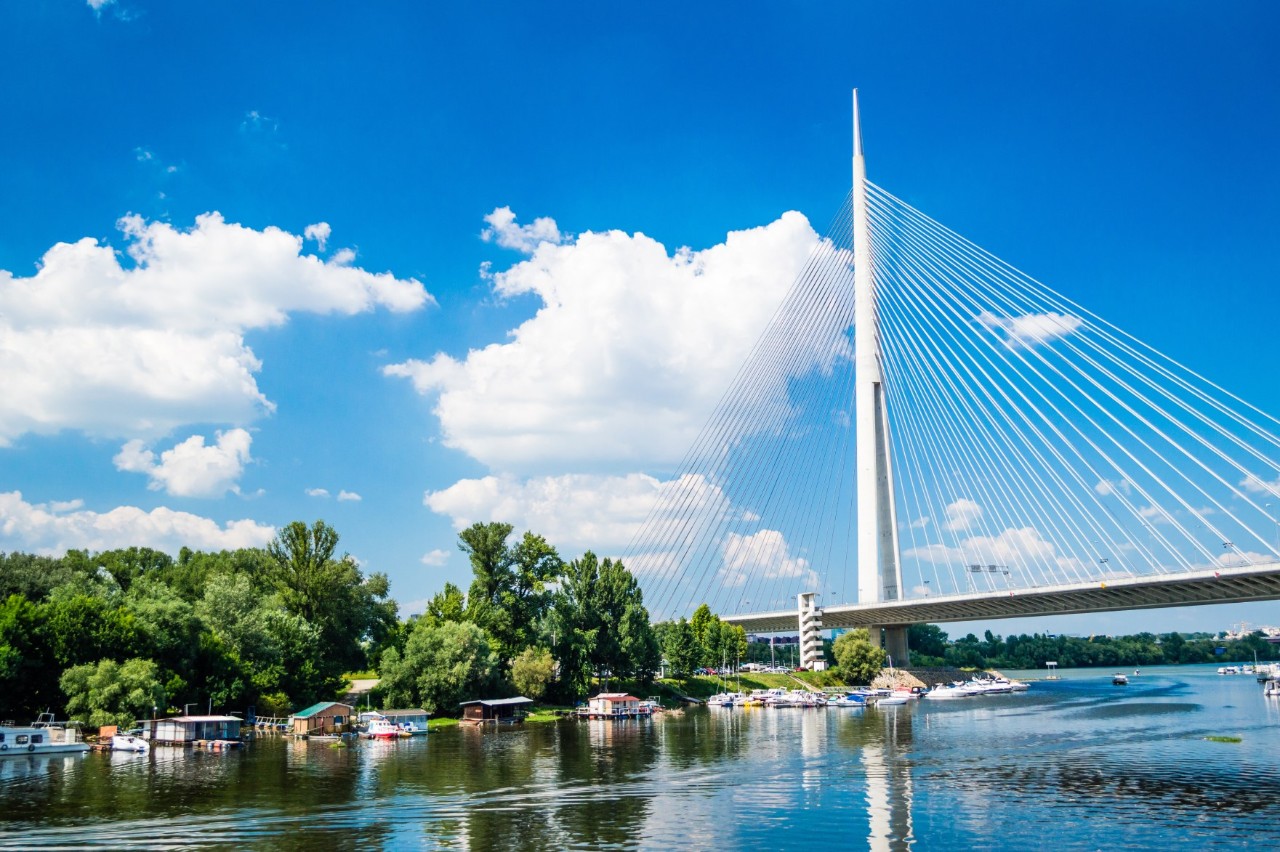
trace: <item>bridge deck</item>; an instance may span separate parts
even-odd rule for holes
[[[1280,562],[1188,572],[1115,578],[1099,581],[971,594],[940,596],[866,604],[833,605],[822,609],[823,628],[834,628],[991,620],[1009,618],[1280,599]],[[796,631],[799,619],[796,609],[770,612],[724,616],[723,620],[739,625],[752,632]]]

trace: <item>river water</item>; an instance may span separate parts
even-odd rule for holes
[[[0,848],[129,848],[566,849],[1041,849],[1067,850],[1276,848],[1280,838],[1280,699],[1266,699],[1252,676],[1218,676],[1210,666],[1145,669],[1125,687],[1111,686],[1110,671],[1063,671],[1059,680],[1034,682],[1027,693],[861,710],[696,709],[641,723],[565,722],[497,730],[450,728],[400,742],[364,742],[346,749],[270,736],[226,755],[159,748],[150,756],[93,753],[82,757],[0,760]],[[1214,742],[1209,736],[1239,737],[1241,742]]]

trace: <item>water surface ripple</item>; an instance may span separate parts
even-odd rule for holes
[[[1253,678],[1217,676],[1210,667],[1147,669],[1127,687],[1112,687],[1109,673],[1069,672],[1059,681],[1035,683],[1029,693],[870,710],[690,710],[647,723],[562,723],[496,731],[447,729],[410,741],[360,744],[347,750],[280,738],[260,739],[239,752],[217,754],[161,749],[149,756],[113,754],[0,761],[0,849],[195,848],[523,849],[812,848],[816,846],[900,850],[1049,848],[1062,849],[1266,848],[1280,842],[1280,771],[1274,758],[1280,740],[1280,700],[1265,698]],[[1217,734],[1242,738],[1238,744],[1209,741]]]

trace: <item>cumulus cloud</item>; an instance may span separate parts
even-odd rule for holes
[[[113,4],[116,0],[86,0],[87,5],[95,11],[95,12],[100,14],[102,9],[107,6]]]
[[[420,561],[423,565],[435,567],[444,565],[450,555],[448,551],[441,549],[433,549],[422,556]]]
[[[472,351],[459,360],[442,353],[427,361],[413,360],[385,367],[386,374],[409,378],[421,394],[438,394],[435,409],[446,445],[462,451],[498,472],[532,475],[574,470],[619,473],[679,462],[819,241],[805,217],[793,212],[764,227],[729,234],[723,243],[701,251],[667,249],[644,234],[585,233],[564,244],[541,242],[529,258],[491,277],[497,296],[535,295],[543,304],[536,314],[510,333],[509,340]],[[830,351],[797,360],[805,370]],[[778,375],[772,388],[784,387],[786,376]]]
[[[336,498],[340,501],[347,502],[358,502],[362,500],[361,494],[344,490],[341,490]]]
[[[1239,486],[1245,490],[1252,493],[1263,494],[1270,496],[1280,496],[1280,480],[1272,481],[1269,482],[1255,475],[1250,474],[1240,481]]]
[[[160,437],[187,422],[243,423],[272,410],[273,404],[261,393],[254,377],[262,365],[244,340],[247,331],[279,326],[296,312],[351,315],[380,308],[398,312],[412,311],[435,302],[420,282],[322,260],[302,253],[302,238],[275,227],[256,230],[225,221],[219,213],[207,213],[188,230],[130,215],[118,222],[127,244],[125,256],[91,238],[56,245],[43,256],[36,275],[24,278],[0,271],[0,447],[27,432],[47,434],[70,428],[105,437]]]
[[[320,251],[324,251],[328,240],[331,235],[331,228],[329,224],[325,222],[321,222],[309,225],[304,228],[304,238],[316,242]]]
[[[947,518],[945,525],[946,529],[953,531],[964,531],[969,529],[973,523],[979,520],[983,514],[983,508],[973,500],[962,498],[948,505],[945,510]]]
[[[533,529],[567,550],[590,548],[601,554],[621,552],[632,541],[648,519],[655,540],[669,540],[679,534],[690,517],[698,514],[715,516],[729,510],[724,494],[702,476],[686,475],[674,480],[662,481],[644,474],[636,473],[620,476],[571,474],[523,479],[494,476],[462,480],[445,489],[426,493],[424,503],[435,512],[450,517],[454,528],[461,530],[477,522],[502,521],[513,524],[518,530]],[[685,507],[686,513],[658,510],[657,516],[649,517],[655,506]]]
[[[765,529],[749,535],[730,532],[722,543],[722,565],[719,576],[727,586],[740,586],[754,578],[775,579],[804,578],[804,585],[815,588],[819,585],[820,579],[807,560],[790,554],[789,545],[780,531]]]
[[[547,217],[536,218],[531,225],[516,225],[516,216],[509,207],[503,206],[496,209],[484,217],[484,221],[490,226],[481,231],[481,238],[487,242],[495,242],[501,247],[516,250],[531,255],[542,243],[560,244],[564,239],[554,219]]]
[[[1074,333],[1083,325],[1082,320],[1078,317],[1052,312],[1040,314],[1030,314],[1012,317],[1002,317],[986,310],[975,318],[986,329],[1003,335],[1004,342],[1009,348],[1030,347],[1047,343]]]
[[[1101,479],[1094,487],[1095,492],[1101,496],[1109,496],[1118,493],[1128,495],[1132,489],[1131,483],[1127,479],[1113,480]]]
[[[322,498],[326,498],[330,496],[329,490],[322,488],[310,488],[305,490],[305,494],[308,496]]]
[[[72,501],[56,504],[32,504],[23,500],[21,492],[0,492],[0,550],[24,550],[58,555],[69,549],[102,550],[133,546],[144,546],[174,554],[183,546],[204,550],[234,549],[265,546],[275,535],[276,529],[245,519],[219,524],[211,519],[162,507],[147,512],[132,506],[121,506],[104,513],[84,510],[67,510]]]
[[[217,433],[216,443],[206,447],[203,436],[195,435],[160,454],[159,458],[139,439],[127,442],[113,460],[118,470],[146,474],[151,480],[148,487],[153,490],[163,490],[174,496],[201,497],[219,497],[230,491],[239,493],[238,480],[250,459],[251,435],[243,428]]]

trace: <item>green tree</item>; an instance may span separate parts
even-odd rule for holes
[[[449,622],[460,622],[466,620],[466,598],[458,587],[451,583],[446,583],[442,591],[436,594],[428,603],[422,618],[433,625]]]
[[[885,665],[886,655],[884,650],[875,646],[871,643],[868,631],[863,627],[842,634],[833,643],[833,652],[840,675],[849,683],[858,684],[869,684]]]
[[[121,664],[107,658],[96,663],[75,666],[65,671],[60,680],[61,688],[68,698],[67,713],[95,728],[113,724],[125,728],[131,727],[135,720],[150,717],[154,707],[166,706],[164,691],[158,679],[156,666],[152,661],[134,658]]]
[[[665,632],[664,654],[671,669],[672,676],[683,679],[689,678],[694,670],[699,666],[701,654],[692,626],[683,617]]]
[[[511,668],[511,679],[513,687],[521,695],[535,700],[541,698],[554,676],[554,660],[549,650],[541,648],[532,647],[524,649],[513,661]]]
[[[941,665],[946,653],[948,634],[936,625],[930,624],[913,624],[908,627],[908,644],[914,660],[918,654],[930,658],[935,665]]]
[[[55,661],[53,651],[45,637],[43,608],[15,593],[0,604],[0,718],[15,719],[34,718],[37,711],[62,703],[58,687],[58,674],[63,668]]]
[[[390,648],[383,656],[380,687],[387,702],[404,706],[419,705],[431,713],[456,713],[460,701],[481,697],[492,689],[498,662],[484,630],[472,622],[446,622],[435,626],[419,619],[402,652]]]
[[[287,611],[300,617],[320,635],[320,652],[313,665],[323,680],[336,681],[342,672],[362,668],[366,665],[365,642],[377,643],[393,630],[396,622],[396,603],[389,598],[389,583],[385,575],[376,573],[366,579],[350,556],[333,558],[339,540],[338,533],[320,519],[309,528],[297,520],[286,526],[268,546],[271,580]]]
[[[0,601],[14,594],[22,595],[33,603],[42,601],[53,588],[71,581],[75,570],[61,559],[22,553],[0,553]]]

